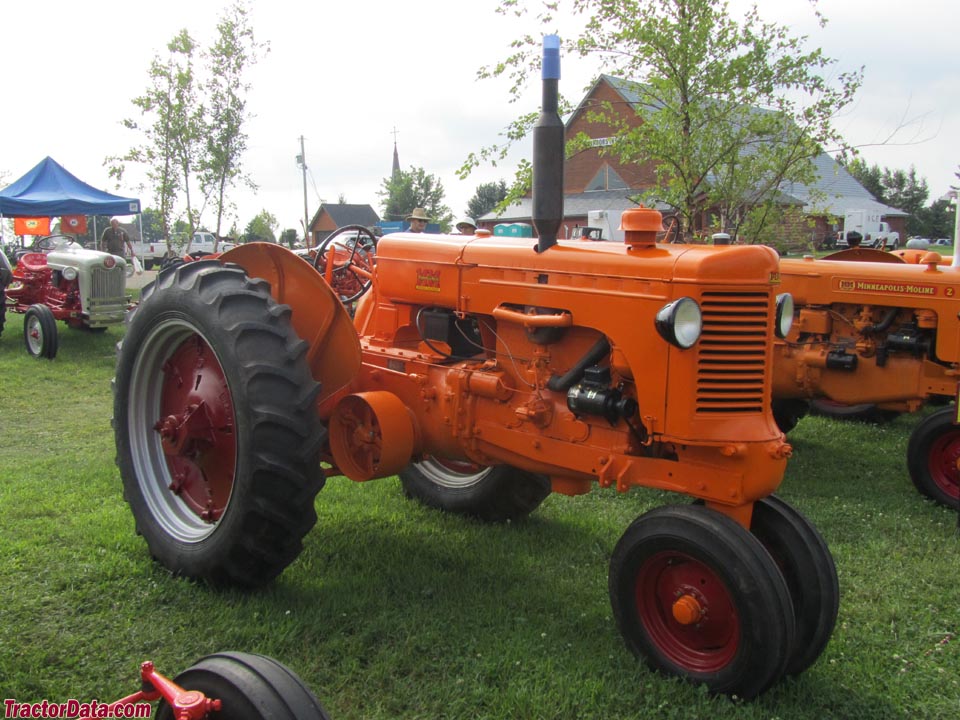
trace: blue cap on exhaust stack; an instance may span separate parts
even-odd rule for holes
[[[542,79],[560,79],[560,40],[559,35],[544,35],[543,42]]]

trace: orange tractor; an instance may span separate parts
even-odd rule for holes
[[[701,502],[656,508],[631,523],[612,554],[608,586],[614,615],[628,647],[657,670],[705,683],[712,691],[754,697],[786,674],[798,674],[816,661],[829,640],[837,616],[839,591],[833,558],[813,524],[776,495],[791,450],[770,411],[774,336],[786,336],[793,315],[790,297],[779,292],[777,255],[767,247],[657,246],[660,214],[641,207],[624,216],[625,243],[561,242],[564,128],[556,110],[560,41],[553,35],[545,41],[543,111],[534,133],[534,220],[539,240],[396,233],[383,237],[376,246],[376,263],[357,262],[358,245],[330,243],[320,271],[279,246],[258,243],[165,271],[144,290],[119,351],[115,388],[114,426],[125,495],[152,555],[177,574],[228,585],[259,586],[277,576],[301,552],[301,540],[316,521],[315,497],[328,474],[363,481],[399,475],[407,495],[429,505],[493,521],[523,518],[551,492],[574,495],[601,487],[654,487],[692,496]],[[324,277],[352,275],[366,288],[352,319]]]
[[[848,408],[872,406],[883,412],[913,412],[930,400],[956,397],[960,375],[960,268],[950,267],[938,252],[903,250],[893,253],[856,247],[819,259],[781,260],[780,267],[783,286],[795,299],[797,314],[788,338],[777,342],[773,378],[774,413],[782,429],[790,430],[804,413],[808,401],[819,397]],[[956,406],[950,405],[928,415],[913,431],[908,445],[907,460],[910,477],[921,493],[947,506],[957,507],[960,500],[960,432]]]

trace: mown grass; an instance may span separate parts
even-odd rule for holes
[[[110,420],[114,347],[122,329],[95,336],[62,328],[60,351],[54,362],[32,360],[22,348],[20,316],[9,315],[0,352],[0,699],[114,699],[137,689],[137,665],[146,658],[174,676],[205,654],[230,648],[273,656],[299,672],[335,719],[365,718],[951,718],[960,713],[960,545],[956,514],[919,498],[906,474],[904,455],[914,416],[881,427],[807,417],[790,437],[796,449],[780,494],[808,514],[825,536],[837,561],[842,593],[838,626],[820,661],[800,677],[784,681],[752,704],[709,696],[703,689],[651,673],[625,650],[611,617],[606,586],[607,558],[631,519],[654,506],[686,499],[642,489],[624,496],[600,490],[578,498],[549,497],[529,522],[494,527],[426,510],[404,499],[395,479],[358,485],[333,477],[317,498],[318,521],[297,561],[274,583],[257,593],[220,591],[172,577],[150,559],[121,495]]]

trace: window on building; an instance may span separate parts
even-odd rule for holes
[[[627,189],[629,186],[606,162],[600,169],[591,182],[586,186],[585,191],[597,191],[623,189]]]

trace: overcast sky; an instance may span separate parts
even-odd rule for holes
[[[390,171],[395,127],[402,168],[420,167],[442,179],[453,214],[462,214],[478,183],[511,176],[513,167],[483,168],[461,182],[454,173],[471,151],[497,141],[501,130],[522,111],[536,110],[540,90],[533,86],[520,104],[509,105],[506,82],[475,79],[478,67],[506,58],[509,41],[522,33],[542,34],[535,21],[497,15],[495,0],[359,0],[307,2],[300,0],[250,0],[257,39],[269,42],[271,50],[251,72],[249,148],[243,163],[260,191],[235,193],[239,229],[263,208],[276,215],[282,228],[299,227],[304,214],[303,177],[295,162],[301,134],[306,141],[308,213],[312,216],[321,200],[381,205],[377,193]],[[130,100],[147,89],[149,63],[183,27],[202,45],[211,43],[224,0],[8,0],[3,3],[3,93],[0,97],[0,188],[49,155],[87,183],[118,194],[140,196],[145,207],[152,205],[151,193],[130,183],[118,189],[107,177],[104,158],[123,153],[139,139],[121,126],[122,119],[138,115]],[[912,163],[928,182],[933,200],[955,183],[960,156],[960,65],[956,53],[960,14],[955,0],[820,0],[819,7],[831,22],[824,31],[815,26],[808,0],[758,0],[763,18],[792,25],[837,61],[837,72],[866,66],[865,82],[854,104],[835,121],[848,140],[860,146],[870,164],[907,169]],[[561,91],[576,102],[597,72],[587,62],[563,58]],[[730,0],[735,17],[749,4],[746,0]],[[572,35],[576,27],[568,20],[558,29]],[[516,158],[529,153],[529,146],[520,146]]]

